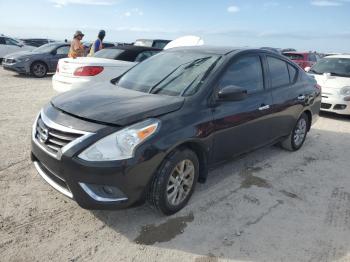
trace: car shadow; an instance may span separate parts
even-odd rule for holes
[[[47,75],[41,78],[38,78],[32,75],[28,74],[14,74],[13,77],[18,78],[34,79],[44,79],[53,78],[51,77],[55,74],[53,73],[48,73]]]
[[[338,120],[350,121],[350,115],[342,115],[330,112],[322,111],[320,113],[321,118],[322,117]]]
[[[196,262],[205,261],[218,261],[219,258],[252,261],[275,261],[279,260],[298,261],[324,261],[341,259],[350,252],[350,224],[346,214],[350,211],[350,190],[344,185],[344,181],[349,181],[347,170],[336,170],[337,176],[334,180],[327,166],[335,159],[346,163],[346,156],[328,148],[329,143],[340,148],[339,152],[346,151],[349,143],[344,145],[344,141],[350,141],[350,133],[338,133],[314,128],[310,133],[303,148],[296,152],[288,152],[278,147],[266,147],[223,164],[210,171],[207,183],[197,185],[195,192],[187,206],[177,214],[167,217],[160,214],[147,204],[126,210],[112,211],[90,211],[106,226],[123,235],[130,241],[141,247],[149,246],[182,251],[193,254]],[[341,120],[348,122],[347,118]]]

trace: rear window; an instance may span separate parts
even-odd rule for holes
[[[292,60],[304,60],[304,59],[303,55],[299,54],[289,53],[284,53],[283,55],[287,57]]]
[[[290,78],[290,82],[293,83],[295,82],[297,74],[297,69],[295,67],[288,64],[288,69]]]
[[[267,58],[271,80],[271,87],[273,88],[282,86],[287,85],[290,83],[290,79],[289,72],[287,66],[288,66],[286,62],[277,58],[272,57],[268,56]]]
[[[102,49],[94,54],[94,57],[110,59],[116,59],[120,54],[124,52],[124,50],[120,49]]]

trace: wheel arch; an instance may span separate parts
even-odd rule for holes
[[[191,150],[197,155],[199,163],[199,173],[198,182],[203,183],[205,182],[208,174],[208,158],[209,156],[207,151],[202,143],[197,141],[186,141],[184,142],[179,144],[172,148],[171,149],[167,154],[167,156],[169,155],[176,150],[190,149]]]
[[[308,119],[308,127],[307,131],[310,131],[311,127],[312,119],[312,114],[310,110],[308,109],[303,112],[304,113],[307,115]]]

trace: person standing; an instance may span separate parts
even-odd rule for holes
[[[104,30],[100,30],[100,32],[99,32],[97,40],[95,40],[95,41],[92,45],[90,49],[89,55],[87,56],[94,56],[95,53],[103,48],[103,40],[105,36],[105,32]]]
[[[83,45],[81,42],[82,38],[83,40],[84,34],[80,31],[79,30],[75,32],[73,39],[71,43],[70,48],[68,55],[68,57],[73,58],[81,57],[85,56],[85,50]]]

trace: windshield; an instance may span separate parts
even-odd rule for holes
[[[103,49],[97,52],[96,52],[94,56],[97,57],[101,58],[114,59],[119,55],[124,52],[124,50],[118,49]]]
[[[53,51],[57,46],[57,44],[51,43],[47,43],[49,44],[45,44],[39,47],[34,49],[33,52],[36,52],[45,53]]]
[[[139,64],[126,73],[119,81],[118,84],[121,87],[147,93],[161,94],[173,96],[187,96],[192,95],[197,92],[206,77],[212,68],[213,68],[220,57],[216,55],[212,55],[196,53],[182,52],[164,52],[156,55]]]
[[[309,72],[316,74],[331,73],[331,75],[347,77],[350,77],[350,58],[323,58],[311,68]]]

